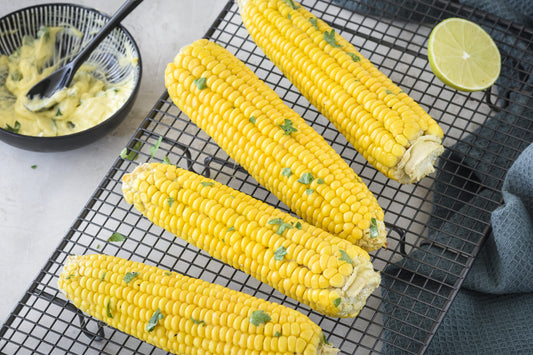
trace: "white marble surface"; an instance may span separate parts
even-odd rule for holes
[[[0,142],[0,323],[4,322],[76,218],[115,159],[164,90],[163,75],[166,64],[171,61],[180,47],[202,37],[225,5],[226,0],[149,0],[143,2],[123,23],[136,40],[140,48],[143,62],[143,79],[137,100],[127,119],[116,129],[100,140],[88,146],[75,150],[56,153],[41,153],[22,150]],[[123,0],[76,0],[75,3],[98,9],[111,15],[122,4]],[[52,1],[21,0],[12,1],[1,0],[0,5],[0,17],[25,6]],[[37,169],[31,169],[32,165],[37,165]],[[53,2],[71,2],[58,0]]]

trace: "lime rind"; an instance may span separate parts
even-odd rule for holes
[[[493,85],[499,76],[501,67],[501,58],[498,48],[489,34],[478,25],[470,21],[459,18],[449,18],[439,23],[431,32],[428,43],[428,58],[431,70],[443,83],[455,89],[468,92],[485,90]]]

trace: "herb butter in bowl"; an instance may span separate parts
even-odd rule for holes
[[[26,94],[32,86],[70,60],[98,31],[108,21],[109,17],[95,10],[71,4],[46,4],[26,8],[12,13],[0,19],[0,138],[7,143],[25,149],[39,151],[57,151],[77,148],[97,140],[117,126],[126,116],[132,106],[140,84],[142,69],[139,51],[133,37],[121,26],[115,28],[94,51],[77,72],[71,84],[66,88],[53,94],[57,104],[46,110],[38,112],[28,110],[29,103]]]

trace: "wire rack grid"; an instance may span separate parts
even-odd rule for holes
[[[141,162],[169,159],[172,163],[208,176],[288,212],[288,208],[255,181],[173,105],[166,93],[162,95],[130,141],[128,148],[133,159],[117,159],[64,238],[0,330],[0,353],[8,354],[164,354],[161,350],[111,328],[83,314],[67,301],[57,288],[57,279],[67,256],[73,254],[104,253],[143,262],[216,283],[294,308],[307,315],[323,329],[329,342],[340,348],[342,354],[397,353],[422,353],[426,350],[490,229],[490,211],[501,203],[499,190],[506,171],[517,156],[533,139],[532,121],[515,109],[532,109],[532,101],[518,102],[514,94],[526,91],[529,78],[527,67],[533,65],[514,50],[507,50],[502,58],[503,78],[490,92],[467,94],[449,90],[430,73],[424,46],[434,23],[450,16],[470,17],[481,21],[497,41],[500,48],[515,48],[518,42],[498,41],[499,36],[511,34],[531,48],[532,31],[454,3],[442,1],[402,3],[400,7],[394,2],[359,3],[355,9],[348,9],[333,2],[318,0],[303,0],[301,4],[329,23],[438,120],[445,133],[445,144],[449,154],[443,155],[435,176],[425,178],[419,184],[403,186],[386,178],[366,162],[324,117],[320,115],[280,73],[249,38],[233,1],[229,1],[205,37],[222,45],[242,60],[292,108],[300,114],[354,169],[374,193],[385,212],[385,221],[389,230],[388,247],[372,253],[374,265],[383,274],[384,283],[370,298],[358,317],[351,319],[337,319],[324,316],[202,252],[152,224],[122,199],[121,178]],[[493,130],[493,160],[484,163],[477,156],[475,138],[481,136],[479,129],[490,120],[513,127],[511,134]],[[123,243],[106,242],[115,231],[128,237]],[[151,157],[151,148],[162,138],[155,157]],[[513,115],[519,119],[510,123],[501,119]],[[475,204],[468,200],[475,194],[481,195]],[[476,213],[461,212],[465,205]],[[458,147],[465,140],[465,148]]]

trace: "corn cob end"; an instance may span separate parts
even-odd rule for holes
[[[425,135],[417,138],[405,152],[395,169],[392,170],[393,178],[403,184],[413,183],[418,181],[430,173],[434,172],[434,165],[437,158],[444,150],[439,137],[431,135]]]

